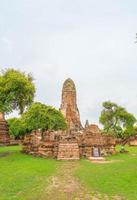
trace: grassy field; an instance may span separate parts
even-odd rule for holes
[[[35,197],[42,196],[40,195],[44,193],[44,190],[48,183],[47,181],[49,176],[50,176],[55,173],[56,169],[57,163],[55,160],[38,158],[23,154],[20,151],[21,147],[16,146],[14,147],[0,147],[0,154],[2,157],[0,157],[0,200],[24,200],[29,199],[33,200],[38,198]],[[4,157],[3,156],[5,152],[11,153],[9,154]],[[45,200],[46,198],[46,193],[45,195]]]
[[[119,154],[108,157],[107,160],[111,161],[113,162],[102,164],[90,164],[89,161],[85,160],[81,160],[80,163],[79,167],[75,174],[83,183],[84,184],[90,188],[88,189],[95,191],[100,194],[107,194],[111,200],[115,195],[115,197],[119,196],[123,199],[130,200],[137,200],[137,148],[135,147],[128,147],[126,148],[129,152],[126,154]]]
[[[50,183],[49,181],[51,177],[58,177],[58,184],[54,183],[52,189],[52,198],[50,197],[51,200],[57,199],[56,198],[58,191],[63,193],[64,191],[57,187],[64,187],[65,183],[69,185],[71,183],[71,179],[73,179],[73,183],[72,187],[77,185],[77,181],[75,179],[83,186],[88,189],[91,194],[96,194],[98,199],[107,199],[111,200],[114,199],[137,200],[137,148],[133,147],[128,147],[129,153],[125,154],[120,154],[111,156],[106,159],[111,162],[101,164],[93,163],[87,160],[82,159],[82,160],[73,162],[69,161],[58,161],[51,159],[46,159],[33,157],[29,155],[22,154],[20,151],[22,147],[16,146],[14,147],[0,147],[0,200],[47,200],[49,195],[46,188],[47,188]],[[69,168],[71,168],[71,176],[68,176],[69,172]],[[64,181],[64,184],[60,184],[61,181]],[[54,194],[54,184],[56,189]],[[68,167],[67,166],[67,162],[69,162]],[[68,178],[69,178],[69,182],[67,183]],[[65,200],[65,197],[61,199]],[[66,170],[63,168],[68,168]],[[64,172],[67,170],[67,173]],[[73,192],[75,193],[75,189]]]

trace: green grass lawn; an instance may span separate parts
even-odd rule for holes
[[[34,157],[30,155],[25,155],[20,152],[21,148],[22,147],[17,146],[13,147],[0,147],[0,200],[46,200],[46,192],[45,188],[47,187],[49,178],[52,176],[56,176],[56,171],[63,165],[65,161],[58,161],[51,159],[47,159]],[[78,178],[80,182],[92,192],[103,195],[108,195],[110,200],[112,200],[114,196],[119,196],[126,200],[137,200],[137,147],[128,147],[129,153],[125,154],[119,154],[108,157],[107,159],[114,162],[102,164],[95,164],[83,159],[79,161],[76,161],[77,167],[74,172],[74,176]],[[54,200],[54,198],[50,200]],[[104,198],[100,198],[101,200]]]
[[[80,163],[79,168],[76,172],[75,174],[82,182],[84,184],[88,187],[95,192],[102,194],[107,194],[111,200],[113,196],[120,196],[127,200],[137,200],[137,147],[129,147],[125,148],[129,151],[127,154],[119,154],[108,157],[107,160],[111,160],[115,162],[104,164],[91,164],[89,161],[85,160],[81,160]]]
[[[46,198],[46,193],[45,195],[44,190],[48,183],[47,181],[49,176],[50,176],[55,173],[56,169],[57,163],[55,160],[49,159],[38,158],[23,154],[20,152],[21,148],[22,147],[16,146],[14,147],[0,147],[0,155],[3,155],[4,152],[8,152],[12,153],[4,157],[0,157],[0,200],[14,200],[39,199],[37,198],[38,196],[40,200],[44,198],[40,195],[44,194],[45,196],[45,200]]]

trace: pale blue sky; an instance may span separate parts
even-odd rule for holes
[[[83,123],[87,118],[92,123],[98,123],[98,119],[100,114],[102,102],[106,100],[112,100],[125,107],[137,116],[137,44],[134,43],[137,30],[137,0],[68,0],[70,1],[61,0],[0,0],[0,69],[11,67],[27,72],[32,72],[34,77],[37,88],[36,100],[59,108],[60,104],[62,84],[66,78],[70,77],[75,81],[77,89],[78,99],[78,105]]]

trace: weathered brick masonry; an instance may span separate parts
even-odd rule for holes
[[[76,160],[81,158],[79,157],[84,157],[88,158],[94,156],[104,156],[108,154],[111,154],[115,152],[115,139],[112,137],[103,135],[97,125],[91,124],[89,126],[88,121],[83,129],[80,120],[80,116],[79,111],[77,105],[76,94],[76,90],[74,82],[70,79],[67,79],[64,83],[62,93],[62,100],[60,110],[63,114],[66,120],[68,127],[67,131],[63,131],[49,132],[50,131],[43,132],[37,131],[25,136],[23,144],[23,151],[26,153],[44,157],[51,157],[56,158],[60,160],[65,159],[72,159]]]
[[[0,145],[6,145],[10,143],[10,137],[8,133],[8,128],[7,123],[5,119],[3,114],[1,112],[0,115]]]

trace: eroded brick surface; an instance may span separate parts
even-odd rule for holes
[[[80,157],[84,157],[88,158],[92,156],[97,152],[93,152],[97,150],[100,156],[105,156],[111,154],[115,152],[115,138],[108,136],[103,136],[98,126],[94,124],[89,124],[87,120],[85,127],[83,128],[80,121],[80,116],[79,111],[77,106],[76,93],[76,88],[74,83],[71,79],[67,79],[64,83],[62,91],[62,100],[60,109],[64,116],[66,120],[68,127],[66,131],[55,131],[57,132],[49,131],[43,132],[37,131],[25,136],[23,143],[23,151],[30,154],[37,155],[35,156],[51,157],[59,159],[79,159]]]
[[[9,144],[10,140],[10,138],[8,132],[8,126],[3,114],[1,112],[0,114],[0,145],[4,145]]]

